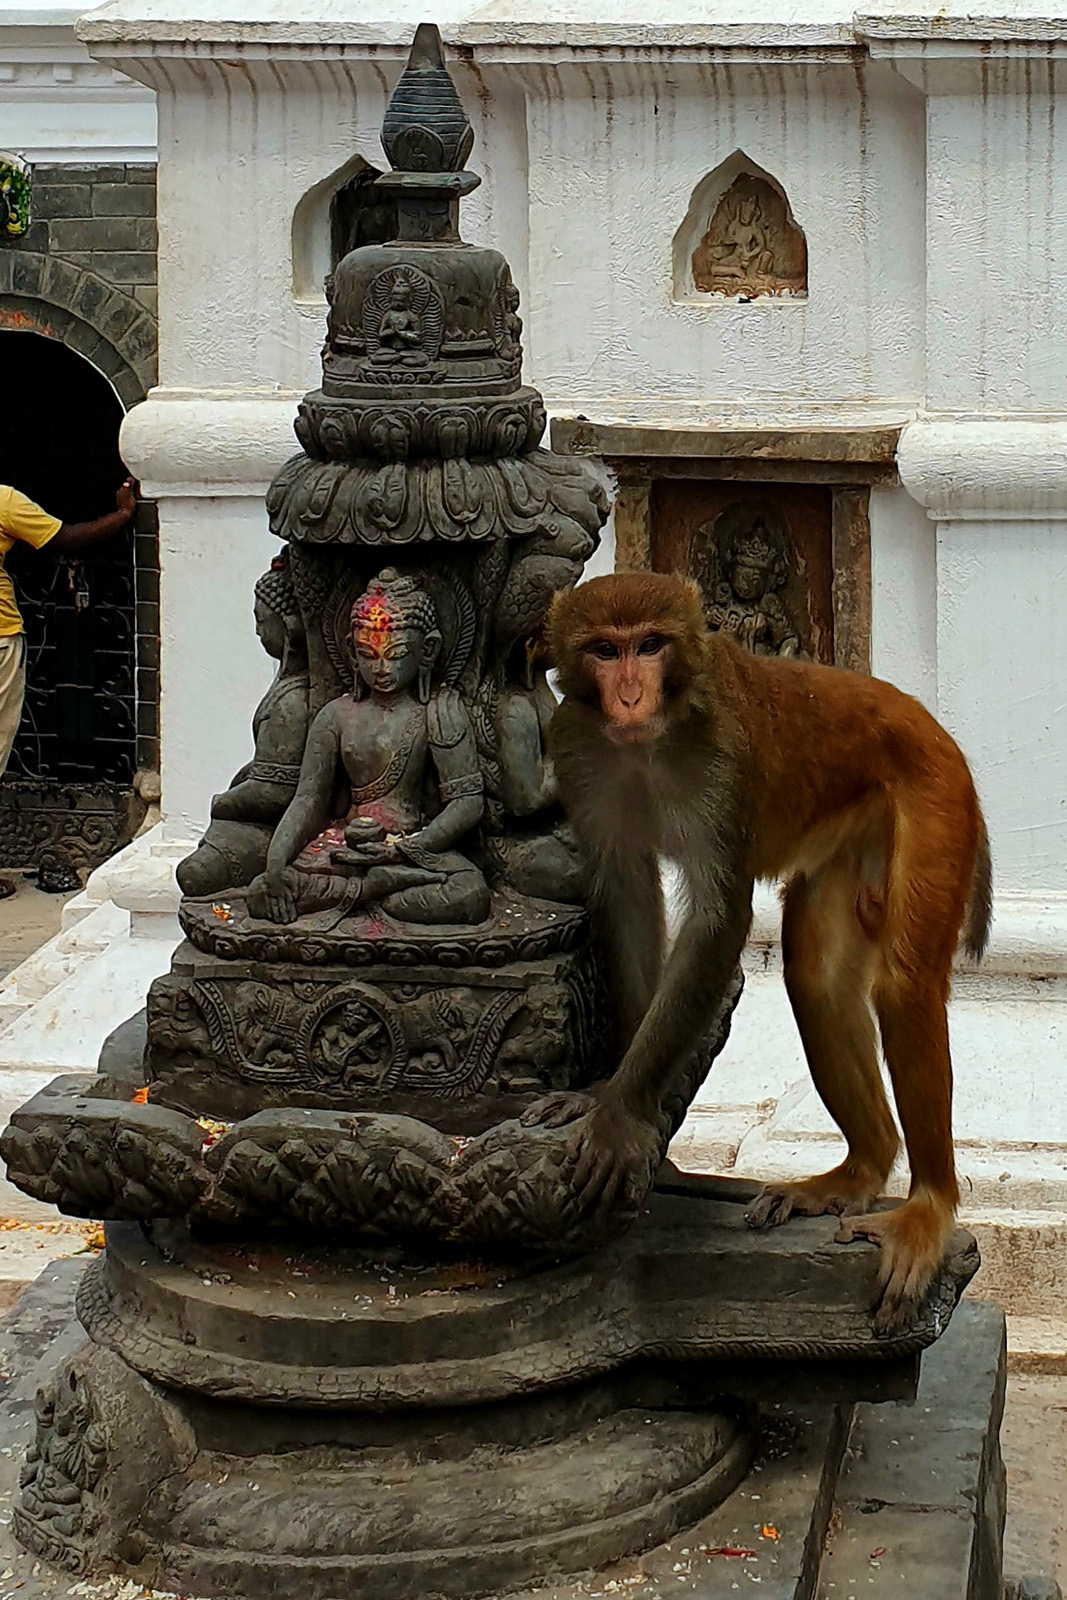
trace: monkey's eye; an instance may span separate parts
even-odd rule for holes
[[[659,653],[666,642],[662,635],[651,634],[644,637],[637,646],[637,655],[651,656]]]
[[[605,661],[619,659],[620,653],[618,647],[608,640],[595,640],[588,647],[588,652],[598,659]]]

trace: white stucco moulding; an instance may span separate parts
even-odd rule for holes
[[[292,429],[300,396],[294,393],[208,395],[183,391],[153,389],[145,401],[131,409],[122,423],[120,442],[123,458],[140,482],[145,494],[154,497],[204,497],[227,496],[262,497],[279,468],[300,449]]]
[[[898,468],[902,484],[937,520],[1067,520],[1067,419],[971,418],[948,416],[919,417],[903,429],[898,446]]]

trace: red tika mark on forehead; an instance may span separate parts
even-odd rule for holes
[[[396,625],[397,615],[393,607],[381,597],[365,598],[355,613],[358,627],[374,630],[387,630]]]
[[[364,601],[356,613],[356,626],[361,637],[374,649],[381,649],[398,623],[397,612],[386,601],[378,596]]]

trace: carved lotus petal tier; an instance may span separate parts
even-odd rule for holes
[[[15,1114],[0,1143],[10,1180],[25,1192],[72,1215],[143,1221],[167,1216],[229,1227],[287,1227],[318,1235],[501,1247],[507,1250],[584,1252],[633,1224],[652,1176],[631,1185],[615,1206],[579,1213],[567,1175],[567,1129],[526,1128],[516,1121],[505,1122],[470,1140],[448,1135],[412,1118],[330,1112],[292,1107],[258,1113],[237,1123],[213,1144],[194,1118],[162,1107],[94,1097],[91,1077],[60,1077]]]
[[[493,397],[419,403],[411,406],[338,400],[320,391],[307,395],[301,404],[294,430],[308,456],[320,460],[350,462],[369,457],[392,462],[427,457],[451,460],[467,457],[506,457],[526,454],[540,444],[547,422],[543,400],[536,390],[525,388],[504,399]]]
[[[606,493],[585,466],[536,449],[521,457],[496,460],[424,460],[379,464],[368,460],[353,463],[312,461],[302,454],[291,459],[276,477],[266,497],[271,529],[279,537],[307,543],[401,546],[437,540],[450,542],[555,537],[572,529],[577,543],[569,558],[584,561],[591,555],[608,508]]]
[[[476,927],[422,928],[381,917],[372,932],[363,920],[353,917],[334,927],[317,925],[319,918],[308,918],[289,926],[249,918],[240,896],[227,900],[228,914],[224,921],[215,914],[215,900],[185,898],[178,915],[187,938],[197,949],[224,959],[317,966],[328,964],[356,967],[378,965],[402,967],[431,964],[447,968],[499,967],[513,961],[534,961],[553,954],[577,950],[588,934],[588,919],[581,908],[543,903],[543,909],[518,897],[496,897],[487,923]]]
[[[133,1099],[135,1079],[61,1076],[15,1112],[0,1141],[10,1181],[26,1193],[73,1215],[113,1220],[180,1218],[207,1225],[295,1230],[307,1237],[408,1241],[422,1248],[478,1245],[508,1257],[583,1254],[633,1225],[672,1137],[725,1041],[742,985],[739,973],[701,1048],[692,1054],[670,1089],[644,1169],[632,1169],[609,1204],[578,1205],[568,1147],[574,1128],[526,1127],[512,1116],[471,1137],[443,1131],[422,1118],[290,1103],[240,1118],[228,1127],[161,1104],[141,1104]]]

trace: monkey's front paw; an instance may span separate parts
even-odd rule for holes
[[[597,1102],[591,1094],[578,1092],[562,1091],[553,1093],[538,1100],[523,1112],[520,1119],[522,1125],[529,1127],[538,1126],[557,1128],[567,1125],[587,1115]]]
[[[568,1146],[568,1157],[573,1163],[572,1182],[580,1209],[587,1210],[596,1205],[610,1207],[629,1189],[637,1194],[649,1187],[662,1150],[656,1128],[632,1115],[611,1097],[595,1099],[593,1107],[573,1135]]]

